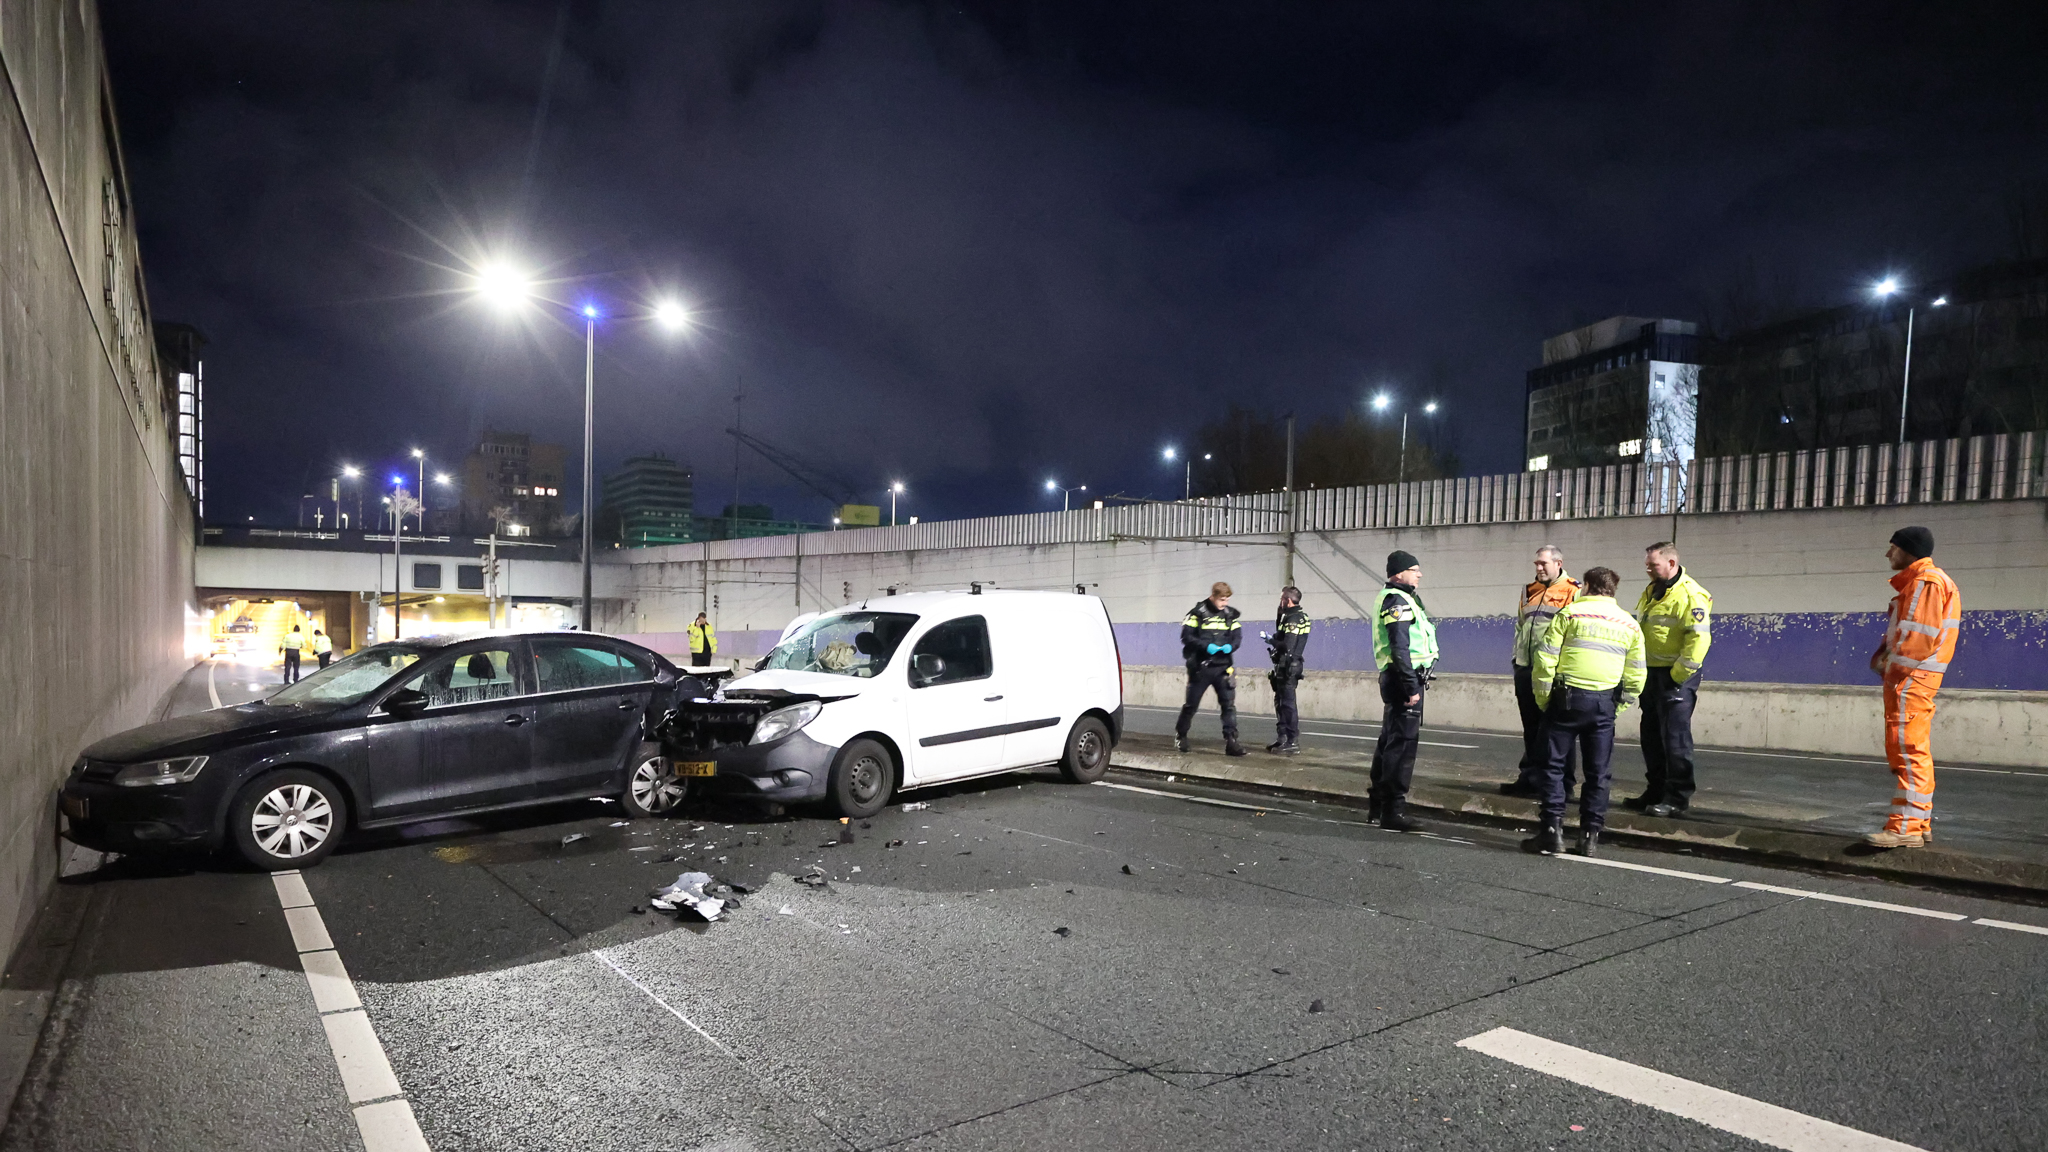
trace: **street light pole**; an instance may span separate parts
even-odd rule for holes
[[[1902,447],[1906,439],[1908,404],[1909,398],[1915,310],[1913,305],[1909,304],[1901,398],[1901,407],[1898,442]]]
[[[904,491],[904,485],[900,482],[896,482],[891,485],[890,492],[891,503],[890,508],[890,526],[897,526],[897,505],[898,495]]]
[[[584,409],[581,587],[582,594],[581,627],[584,632],[592,631],[592,575],[593,521],[592,509],[594,478],[594,353],[595,307],[587,307],[583,310],[586,321],[586,371]]]

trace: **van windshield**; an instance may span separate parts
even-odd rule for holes
[[[763,665],[764,670],[792,670],[828,673],[860,678],[873,678],[887,666],[895,651],[919,617],[913,614],[862,611],[825,615],[808,623],[771,651]]]

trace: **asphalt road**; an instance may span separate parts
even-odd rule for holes
[[[2048,911],[1891,885],[1620,850],[1604,858],[1682,875],[1523,856],[1507,831],[1439,824],[1429,836],[1386,834],[1346,812],[1118,776],[1092,787],[1031,774],[912,795],[866,823],[712,810],[616,826],[617,807],[586,802],[486,821],[450,821],[360,840],[303,877],[428,1142],[434,1149],[1009,1149],[1013,1148],[1692,1149],[1759,1147],[1727,1130],[1759,1123],[1782,1135],[1817,1120],[1931,1151],[2046,1147],[2048,936],[1976,921],[2048,928]],[[87,896],[57,1032],[37,1058],[0,1149],[360,1148],[349,1105],[271,881],[215,862],[118,860],[73,885]],[[646,894],[691,867],[755,888],[723,922],[687,925],[647,909]],[[1544,1042],[1571,1046],[1546,1073],[1503,1056]],[[829,879],[821,889],[791,881],[815,866]]]
[[[1883,759],[1703,747],[1696,750],[1694,812],[1699,816],[1805,831],[1833,832],[1852,837],[1883,827],[1895,782]],[[2048,770],[1937,761],[1935,815],[1938,838],[1946,846],[1996,856],[2048,862]],[[1519,735],[1425,725],[1416,773],[1490,784],[1514,780],[1522,747]],[[1353,755],[1361,772],[1368,769],[1380,725],[1366,722],[1303,720],[1303,746]],[[1637,738],[1639,714],[1633,711],[1620,718],[1613,764],[1613,804],[1643,791],[1646,776]],[[1177,709],[1127,706],[1127,724],[1133,732],[1172,735]],[[1256,757],[1276,737],[1272,717],[1241,713],[1241,739]],[[1211,696],[1190,729],[1191,738],[1221,745],[1220,717]]]

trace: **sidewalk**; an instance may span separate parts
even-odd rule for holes
[[[1619,773],[1606,831],[1609,839],[1634,845],[1689,849],[1704,854],[1773,858],[1817,868],[1911,882],[1994,887],[2048,899],[2048,838],[2024,841],[1963,836],[1924,849],[1881,852],[1865,848],[1854,835],[1815,828],[1815,805],[1739,791],[1722,803],[1703,789],[1686,819],[1657,819],[1620,807],[1620,798],[1633,793],[1634,778]],[[1144,772],[1276,790],[1363,806],[1369,793],[1370,744],[1353,751],[1305,746],[1299,755],[1282,758],[1256,750],[1245,758],[1224,757],[1217,739],[1202,740],[1186,755],[1174,751],[1171,736],[1128,730],[1112,757],[1113,766]],[[1416,815],[1536,825],[1537,803],[1499,794],[1497,785],[1513,777],[1519,741],[1505,742],[1474,757],[1419,757],[1409,803]],[[2048,779],[2043,779],[2031,811],[2048,820]],[[1868,782],[1878,793],[1878,811],[1890,795],[1889,776]],[[1567,814],[1567,829],[1576,825],[1576,807]],[[1304,721],[1306,728],[1328,727],[1328,722]],[[1629,763],[1617,754],[1617,769]],[[1247,723],[1247,734],[1263,727]]]

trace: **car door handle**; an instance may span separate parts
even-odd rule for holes
[[[992,702],[1001,701],[1005,697],[1001,694],[984,697],[984,702]]]
[[[527,722],[527,717],[522,714],[515,713],[506,717],[504,721],[506,725],[515,727],[520,726]]]

